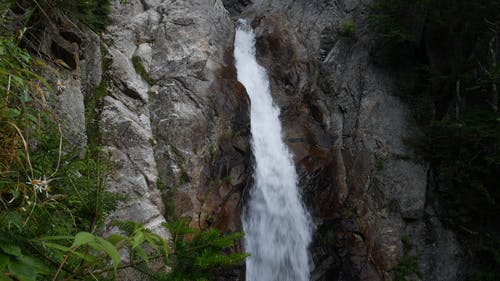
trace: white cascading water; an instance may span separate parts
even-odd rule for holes
[[[245,235],[245,250],[251,254],[246,263],[246,281],[308,281],[310,275],[308,252],[308,246],[311,240],[311,225],[309,216],[301,201],[297,186],[297,177],[291,154],[282,139],[278,107],[274,106],[270,92],[269,82],[266,70],[257,63],[255,55],[255,34],[248,22],[240,19],[236,31],[234,54],[238,80],[244,85],[251,100],[251,121],[252,147],[255,158],[255,164],[254,185],[250,193],[250,198],[243,216],[243,224]]]

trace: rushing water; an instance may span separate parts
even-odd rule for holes
[[[269,82],[266,70],[257,63],[255,55],[255,33],[246,21],[240,20],[237,25],[234,54],[236,63],[238,80],[245,86],[251,101],[251,119],[252,147],[256,162],[255,166],[254,185],[251,191],[248,206],[243,215],[243,225],[245,233],[245,250],[251,254],[246,263],[246,281],[309,281],[308,247],[311,239],[311,225],[308,214],[301,202],[297,186],[297,177],[291,154],[282,139],[279,115],[279,108],[274,105],[270,93]]]

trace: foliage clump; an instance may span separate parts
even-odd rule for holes
[[[144,66],[142,62],[140,57],[136,56],[135,55],[132,59],[133,65],[136,71],[142,79],[150,85],[153,85],[155,81],[154,80]]]
[[[499,52],[500,2],[492,0],[469,1],[465,0],[421,0],[417,1],[401,0],[378,0],[372,8],[370,19],[373,28],[377,35],[377,43],[372,51],[373,61],[384,67],[391,68],[400,73],[398,95],[413,108],[415,120],[421,127],[424,134],[422,138],[409,140],[423,157],[431,163],[433,169],[431,181],[436,185],[439,199],[444,210],[441,215],[446,224],[477,246],[478,272],[488,272],[486,280],[496,280],[500,279],[500,261],[491,257],[500,254],[498,243],[490,243],[499,239],[491,234],[499,232],[497,224],[500,212],[500,191],[498,187],[498,175],[500,171],[500,116],[498,94],[498,85],[500,81]],[[494,255],[485,254],[483,245],[488,245],[488,252]]]

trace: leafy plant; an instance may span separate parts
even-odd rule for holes
[[[22,281],[27,280],[35,280],[39,277],[48,275],[50,271],[48,267],[44,263],[44,262],[37,258],[26,254],[19,246],[12,243],[12,241],[0,233],[0,276],[1,280],[5,280],[7,275],[7,278],[15,278]]]
[[[371,8],[371,12],[369,18],[370,23],[378,35],[379,39],[383,40],[383,44],[390,43],[394,44],[407,43],[416,43],[417,40],[416,35],[411,29],[412,22],[408,20],[408,13],[417,5],[422,1],[392,0],[378,0]]]
[[[38,0],[38,7],[44,10],[58,9],[72,16],[91,27],[97,32],[103,31],[109,22],[108,16],[111,10],[111,4],[109,0],[97,0],[75,1],[53,0]]]
[[[234,246],[235,241],[239,240],[243,237],[243,233],[234,233],[227,235],[221,236],[217,230],[213,229],[197,231],[189,226],[187,221],[182,219],[175,222],[166,224],[172,236],[173,245],[171,251],[171,257],[168,264],[172,266],[172,270],[167,280],[185,281],[194,280],[211,280],[213,277],[213,270],[218,267],[235,265],[244,261],[248,254],[242,253],[232,253],[222,254],[230,248]]]

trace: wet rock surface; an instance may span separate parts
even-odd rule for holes
[[[280,106],[285,140],[294,153],[305,203],[309,207],[317,225],[314,241],[311,248],[314,265],[312,280],[392,280],[394,271],[407,255],[431,255],[432,249],[449,249],[433,253],[439,257],[431,263],[422,258],[420,264],[423,280],[460,280],[459,269],[461,251],[453,234],[441,226],[435,214],[429,215],[433,207],[426,201],[427,187],[427,164],[419,160],[404,140],[418,134],[418,129],[411,123],[410,112],[406,105],[393,95],[395,82],[392,74],[373,65],[369,53],[374,40],[366,22],[370,1],[258,1],[244,9],[241,16],[251,18],[257,35],[257,56],[268,71],[274,100]],[[355,32],[349,35],[343,30],[347,22],[355,26]],[[413,245],[411,253],[405,253],[402,239]],[[440,242],[444,236],[448,242]],[[424,231],[425,227],[433,233]]]

